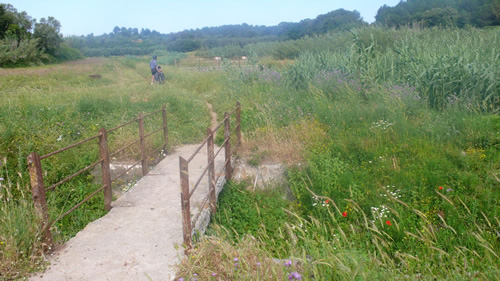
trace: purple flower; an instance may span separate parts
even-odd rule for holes
[[[284,264],[284,266],[288,266],[287,267],[292,265],[292,261],[290,259],[288,262],[287,260]]]
[[[258,261],[256,265],[258,266],[261,266],[261,263],[259,262]]]
[[[297,272],[292,272],[288,277],[289,280],[300,280],[302,279],[301,275]]]
[[[451,188],[446,189],[447,192],[450,192],[454,190]]]
[[[236,256],[233,260],[236,262],[238,262],[238,258]]]
[[[214,278],[217,274],[216,273],[212,273],[212,275]]]
[[[0,177],[0,181],[4,181],[4,178],[2,177]]]
[[[178,281],[184,281],[184,278],[179,278]]]

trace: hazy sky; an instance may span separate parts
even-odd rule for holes
[[[197,28],[246,23],[252,25],[276,25],[281,22],[296,22],[308,18],[312,19],[319,15],[337,9],[358,10],[366,22],[373,22],[378,8],[385,4],[392,6],[396,5],[401,0],[251,0],[159,0],[155,1],[111,0],[0,0],[0,3],[10,3],[20,12],[25,11],[32,17],[38,20],[43,17],[53,16],[60,21],[62,26],[61,31],[64,35],[86,35],[92,33],[99,35],[112,32],[115,26],[131,28],[147,28],[156,30],[162,33],[167,33]]]

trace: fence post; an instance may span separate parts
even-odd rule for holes
[[[214,142],[214,138],[212,130],[209,128],[207,128],[207,133],[208,139],[207,144],[208,166],[209,164],[208,171],[209,190],[210,196],[210,201],[211,213],[215,215],[216,209],[216,202],[217,204],[215,185],[215,171]]]
[[[242,145],[241,144],[241,106],[240,102],[237,102],[236,105],[237,106],[236,113],[236,124],[237,128],[236,133],[238,142],[238,146]]]
[[[183,158],[179,156],[180,177],[181,189],[181,204],[183,219],[183,238],[186,249],[185,250],[186,254],[191,248],[191,219],[190,206],[189,183],[189,179],[188,162]]]
[[[147,174],[148,170],[147,163],[147,159],[145,149],[144,127],[144,120],[143,115],[141,112],[139,115],[139,127],[140,143],[141,157],[142,173],[144,177]]]
[[[41,161],[40,157],[36,152],[32,152],[27,158],[31,185],[32,189],[32,198],[34,202],[35,211],[41,220],[41,224],[42,236],[43,241],[47,247],[44,250],[48,249],[51,250],[53,244],[52,239],[52,235],[50,229],[49,218],[44,185],[43,178],[43,174],[41,166]]]
[[[166,109],[166,105],[163,105],[162,109],[163,125],[164,144],[163,150],[165,155],[167,153],[168,141],[168,133],[167,120]]]
[[[102,184],[105,186],[104,191],[104,201],[106,210],[111,210],[112,194],[111,178],[110,171],[110,163],[108,150],[107,137],[107,132],[105,128],[101,128],[99,132],[99,146],[101,162],[102,178]]]
[[[224,118],[224,132],[225,138],[224,138],[226,143],[225,146],[225,176],[226,180],[231,180],[232,176],[231,159],[231,141],[230,137],[231,133],[230,126],[230,118],[229,114],[225,111]]]

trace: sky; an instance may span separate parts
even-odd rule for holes
[[[395,6],[401,0],[251,0],[162,0],[154,1],[122,0],[0,0],[0,3],[11,4],[20,12],[25,10],[29,16],[38,20],[52,16],[61,23],[61,32],[64,36],[93,34],[98,35],[112,32],[115,26],[129,28],[148,28],[165,34],[184,30],[233,24],[241,24],[273,26],[283,22],[298,22],[304,19],[313,19],[320,15],[341,8],[352,11],[357,9],[365,21],[371,23],[380,7],[384,5]]]

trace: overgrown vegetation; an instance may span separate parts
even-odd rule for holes
[[[387,31],[376,29],[354,30],[350,48],[333,52],[302,54],[293,65],[260,72],[241,71],[229,95],[247,105],[242,114],[250,139],[259,131],[279,132],[279,128],[285,128],[311,118],[320,121],[329,133],[315,145],[304,147],[305,159],[288,168],[287,181],[296,199],[284,210],[286,219],[277,232],[238,230],[225,221],[216,220],[222,226],[212,226],[219,231],[196,246],[191,255],[195,257],[237,249],[252,241],[254,250],[238,262],[248,265],[241,269],[230,263],[232,255],[223,255],[217,265],[199,263],[201,259],[186,259],[179,267],[179,277],[206,276],[212,272],[223,279],[230,278],[235,271],[244,276],[260,276],[262,261],[281,275],[266,278],[295,278],[294,271],[304,280],[385,280],[474,279],[495,280],[499,273],[499,204],[500,170],[498,100],[498,75],[488,76],[498,72],[498,45],[479,41],[498,36],[498,29],[489,36],[479,30]],[[218,208],[220,217],[224,218],[224,210],[230,210],[233,217],[246,216],[250,209],[272,212],[276,207],[258,203],[252,208],[244,203],[255,199],[231,202],[232,195],[222,195]],[[462,43],[453,38],[462,38],[462,32],[467,32],[478,46],[461,49]],[[469,84],[486,85],[473,94],[464,94]],[[384,38],[402,38],[391,45],[384,45]],[[489,53],[490,61],[481,59],[479,53]],[[260,155],[265,149],[250,150],[251,155]],[[261,251],[265,252],[275,260],[263,260]],[[456,96],[451,89],[456,86],[463,92]],[[227,241],[220,247],[211,239]]]
[[[0,71],[0,135],[1,167],[0,248],[2,277],[13,278],[25,275],[40,264],[39,230],[32,214],[25,160],[28,153],[35,150],[43,154],[95,134],[100,127],[110,128],[131,119],[141,111],[152,112],[167,104],[170,138],[173,145],[202,140],[204,129],[210,123],[204,102],[211,102],[220,117],[238,101],[242,103],[242,127],[247,146],[242,152],[256,165],[268,161],[282,161],[288,164],[287,183],[297,200],[289,202],[278,200],[283,194],[268,191],[255,194],[240,186],[232,186],[223,193],[211,235],[203,239],[179,267],[179,277],[233,280],[270,280],[300,277],[306,280],[355,279],[377,280],[382,279],[495,279],[499,272],[499,180],[500,164],[499,74],[499,29],[429,30],[386,30],[378,28],[361,28],[347,32],[281,43],[253,45],[256,63],[243,67],[225,60],[220,70],[189,71],[165,66],[167,83],[161,87],[149,86],[148,58],[132,56],[109,59],[92,59],[81,63]],[[95,161],[96,151],[81,150],[48,165],[47,181],[55,182],[71,171]],[[78,214],[80,220],[67,219],[57,226],[56,239],[63,242],[89,221],[103,213],[102,199],[98,198]],[[86,188],[94,188],[89,174],[78,179],[73,187],[63,186],[59,197],[50,198],[53,217],[78,199]],[[285,46],[295,49],[295,61],[275,61],[272,53]],[[112,140],[119,146],[133,133],[124,130]],[[71,188],[77,191],[65,204],[64,191]],[[101,80],[89,79],[88,74],[102,74]],[[188,58],[178,55],[178,65]],[[127,156],[133,157],[137,151],[129,151]]]
[[[243,184],[237,185],[233,183],[228,183],[221,194],[221,199],[218,204],[225,207],[213,217],[215,223],[229,230],[226,237],[234,241],[238,241],[242,235],[248,234],[256,237],[260,232],[273,239],[279,239],[281,232],[280,227],[290,218],[283,209],[288,206],[288,202],[283,198],[282,192],[276,189],[253,192],[246,190],[247,185]],[[271,249],[272,252],[279,252],[279,248]]]

